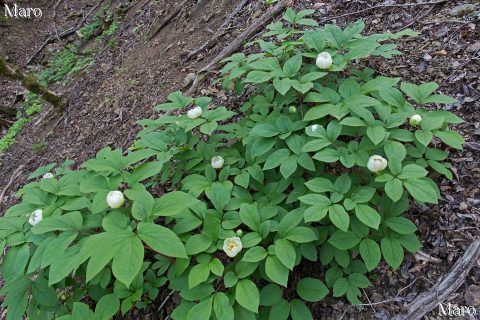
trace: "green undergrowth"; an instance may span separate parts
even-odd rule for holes
[[[67,83],[76,75],[82,71],[87,69],[95,64],[96,54],[102,50],[104,46],[111,48],[115,45],[114,37],[119,27],[119,20],[106,8],[102,8],[94,17],[91,23],[84,26],[77,31],[82,40],[81,43],[68,45],[54,54],[52,58],[48,63],[46,68],[38,74],[40,82],[46,85],[59,82]],[[104,45],[97,46],[93,49],[85,45],[91,41],[98,43],[104,43]],[[100,33],[98,30],[102,28],[105,29]]]
[[[34,115],[38,113],[42,110],[42,104],[39,96],[32,93],[28,91],[26,99],[24,103],[25,115],[27,116],[20,116],[16,121],[9,129],[7,133],[0,140],[0,153],[5,152],[11,145],[15,143],[17,134],[24,128],[24,126],[32,120]]]

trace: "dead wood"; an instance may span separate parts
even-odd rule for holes
[[[75,33],[85,22],[88,18],[101,4],[104,0],[100,0],[83,18],[77,25],[57,35],[53,36],[49,36],[40,47],[29,59],[26,64],[26,65],[30,64],[35,57],[41,52],[46,45],[52,41],[57,38],[60,39],[66,37]]]
[[[0,76],[3,76],[13,80],[21,81],[22,86],[32,92],[39,95],[46,101],[52,104],[55,108],[59,112],[63,110],[65,104],[63,99],[61,95],[58,95],[39,83],[35,76],[23,73],[19,67],[10,64],[6,62],[6,59],[0,56]]]
[[[219,53],[215,58],[211,60],[209,64],[200,70],[198,74],[191,87],[187,90],[186,95],[190,95],[194,93],[197,88],[204,80],[207,73],[213,70],[213,69],[218,62],[237,51],[241,46],[253,36],[268,23],[275,18],[278,14],[282,12],[284,8],[290,4],[291,0],[281,0],[273,7],[272,7],[258,19],[253,23],[232,42]]]
[[[19,175],[24,166],[22,165],[21,165],[14,171],[9,181],[0,194],[0,205],[2,204],[4,196],[5,196],[6,192],[13,183],[15,180]]]
[[[476,265],[477,260],[480,256],[480,239],[475,239],[469,246],[461,258],[459,258],[449,273],[442,278],[438,280],[436,284],[426,292],[419,296],[407,306],[407,313],[395,317],[391,320],[420,320],[428,313],[434,309],[438,304],[443,302],[451,295],[464,283],[465,279],[472,267]]]
[[[207,41],[200,47],[192,51],[187,55],[186,60],[189,60],[200,52],[204,50],[208,50],[214,46],[218,41],[219,38],[226,34],[226,29],[230,24],[234,17],[247,5],[250,0],[243,0],[232,12],[223,23],[216,32],[212,38]]]

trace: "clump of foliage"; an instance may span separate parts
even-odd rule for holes
[[[404,251],[415,252],[422,246],[415,235],[416,225],[402,214],[409,208],[409,200],[424,204],[438,202],[439,190],[432,177],[438,173],[450,178],[447,148],[461,149],[463,138],[448,126],[462,121],[448,111],[430,111],[424,106],[435,103],[453,103],[454,99],[434,93],[438,86],[432,82],[419,85],[377,75],[370,69],[359,70],[352,67],[353,61],[378,56],[389,58],[400,53],[389,41],[405,35],[414,35],[410,30],[395,34],[360,35],[365,26],[361,20],[342,29],[334,24],[318,28],[314,20],[304,18],[313,12],[289,10],[283,15],[287,23],[277,22],[270,25],[268,33],[258,43],[261,52],[248,55],[236,54],[226,60],[223,70],[223,84],[242,94],[247,85],[251,89],[237,122],[230,121],[236,113],[221,106],[214,106],[210,97],[186,97],[180,91],[169,94],[169,102],[156,106],[159,111],[182,109],[182,115],[140,120],[142,128],[130,153],[105,148],[74,172],[62,167],[52,176],[53,165],[38,169],[30,178],[35,180],[20,190],[21,203],[10,208],[0,220],[1,244],[10,248],[3,261],[2,272],[5,284],[1,290],[9,319],[20,319],[25,311],[30,319],[109,319],[119,312],[126,314],[132,307],[145,308],[166,288],[178,292],[181,301],[171,315],[173,320],[242,319],[313,319],[308,304],[322,300],[328,293],[359,304],[362,289],[371,285],[368,272],[373,272],[382,259],[395,270],[402,264]],[[313,274],[302,273],[307,262],[316,266]],[[305,31],[297,30],[301,24],[314,27]]]
[[[17,134],[22,130],[24,126],[32,120],[34,115],[40,112],[42,108],[42,103],[40,97],[30,92],[27,92],[25,101],[23,105],[25,112],[26,117],[24,116],[19,116],[15,122],[9,128],[7,132],[0,140],[0,153],[5,152],[11,145],[15,143]]]

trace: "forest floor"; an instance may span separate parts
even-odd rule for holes
[[[433,4],[391,0],[380,2],[372,0],[348,1],[329,0],[319,1],[297,0],[290,4],[296,9],[316,9],[315,18],[321,25],[333,22],[343,26],[360,18],[366,22],[366,34],[400,31],[408,27],[421,33],[418,38],[403,38],[396,43],[405,54],[392,60],[375,59],[363,63],[383,75],[401,77],[406,81],[416,83],[434,81],[440,84],[439,92],[456,97],[458,104],[443,106],[463,118],[465,122],[455,127],[467,141],[462,152],[449,150],[454,176],[452,181],[438,178],[443,197],[438,205],[412,207],[407,214],[416,224],[423,247],[420,254],[407,256],[397,272],[393,272],[384,264],[377,270],[374,286],[365,290],[364,303],[388,301],[370,306],[350,307],[347,301],[331,298],[309,305],[316,319],[388,319],[404,311],[405,305],[447,273],[474,238],[480,236],[480,79],[480,3],[476,1],[437,1]],[[15,202],[13,195],[26,181],[26,177],[37,168],[52,162],[61,163],[69,158],[80,164],[105,146],[127,149],[140,129],[135,120],[159,116],[151,107],[164,101],[169,92],[188,89],[188,75],[201,69],[242,31],[269,8],[262,0],[252,0],[236,15],[217,44],[209,50],[200,52],[188,61],[187,55],[210,39],[240,1],[216,0],[186,1],[179,13],[149,41],[152,30],[183,1],[139,0],[137,2],[117,1],[110,5],[113,10],[125,10],[112,46],[95,52],[95,64],[70,79],[54,85],[53,89],[63,93],[68,103],[65,111],[60,114],[47,107],[28,124],[8,151],[0,155],[0,186],[5,186],[16,169],[23,165],[22,175],[16,179],[8,191],[0,212]],[[24,2],[33,6],[40,6],[44,12],[42,18],[26,21],[0,22],[0,54],[7,55],[10,61],[23,67],[47,37],[77,24],[92,7],[97,4],[96,0],[60,1],[54,18],[51,9],[57,0]],[[471,286],[480,283],[480,261],[472,270],[459,290],[446,301],[462,305],[472,304]],[[51,53],[68,43],[80,43],[78,34],[73,35],[47,45],[27,68],[36,70],[51,57]],[[224,106],[238,108],[238,99],[215,83],[207,81],[197,92],[218,97]],[[0,105],[15,101],[20,88],[14,83],[0,80]],[[150,313],[149,319],[163,319],[173,308],[176,300],[174,296],[160,312]],[[438,309],[434,309],[427,319],[437,319]],[[157,308],[167,296],[166,292],[158,300]],[[480,304],[480,297],[474,296],[473,303]],[[99,43],[80,44],[95,48]]]

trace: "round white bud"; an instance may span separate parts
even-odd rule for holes
[[[333,62],[332,63],[332,58],[330,54],[327,52],[323,52],[319,54],[318,55],[316,59],[316,64],[318,68],[323,69],[327,69],[331,67]]]
[[[211,159],[211,166],[216,169],[219,169],[223,167],[224,163],[224,161],[223,157],[219,156],[216,156]]]
[[[381,156],[378,155],[374,155],[370,157],[367,164],[367,168],[372,172],[378,172],[384,170],[387,166],[388,163],[386,159]]]
[[[119,208],[124,204],[125,200],[123,193],[121,191],[115,190],[117,191],[111,191],[107,194],[106,201],[108,205],[112,208]]]
[[[187,112],[187,116],[191,119],[195,119],[200,117],[202,114],[202,108],[198,106],[196,106]]]

